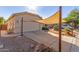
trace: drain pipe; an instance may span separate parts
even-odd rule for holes
[[[20,23],[21,23],[21,36],[23,36],[23,16]]]

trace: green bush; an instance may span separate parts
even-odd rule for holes
[[[68,28],[66,27],[65,26],[64,31],[68,32],[72,31]]]
[[[59,28],[58,24],[54,24],[53,29],[57,31],[59,30]]]
[[[47,26],[48,25],[46,25],[42,27],[42,30],[49,30]]]
[[[46,27],[42,27],[42,30],[48,30],[48,28]]]

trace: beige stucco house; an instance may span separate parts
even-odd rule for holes
[[[43,24],[40,24],[36,22],[34,22],[35,19],[39,20],[42,19],[40,16],[32,13],[26,12],[19,12],[21,13],[16,13],[10,16],[6,22],[5,23],[7,26],[7,31],[11,31],[15,33],[20,33],[21,31],[21,24],[22,22],[21,21],[23,17],[23,32],[34,31],[40,30],[42,25]]]

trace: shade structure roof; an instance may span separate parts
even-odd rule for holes
[[[59,23],[59,17],[60,15],[58,10],[56,13],[49,17],[45,19],[39,20],[33,20],[35,21],[42,24],[52,24]],[[67,21],[62,20],[62,23]]]

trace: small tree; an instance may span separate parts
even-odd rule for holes
[[[4,24],[4,18],[2,17],[0,17],[0,25]]]
[[[1,30],[2,26],[1,25],[5,24],[4,23],[4,18],[2,17],[0,17],[0,35],[1,37]]]
[[[65,21],[68,22],[68,24],[70,24],[70,25],[74,26],[75,29],[76,27],[79,24],[79,10],[78,9],[75,9],[70,12],[69,15],[66,18],[64,18]],[[72,22],[74,25],[72,25]],[[70,22],[70,23],[69,23]]]

